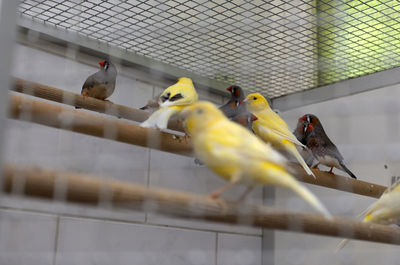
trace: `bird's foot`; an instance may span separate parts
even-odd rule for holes
[[[246,191],[243,193],[237,202],[237,203],[241,203],[244,202],[247,196],[254,188],[253,186],[248,186],[250,187],[247,187]]]
[[[206,197],[212,199],[219,199],[221,194],[219,193],[221,192],[213,192],[209,194],[208,193]]]
[[[182,140],[180,136],[176,135],[172,135],[173,139],[179,141],[177,142],[182,142]]]
[[[104,101],[111,105],[115,104],[112,102],[112,101],[104,99]]]
[[[331,167],[329,171],[327,171],[325,172],[333,175],[335,175],[333,172],[333,167]]]
[[[217,194],[213,192],[213,193],[207,195],[206,198],[209,199],[210,199],[217,203],[218,206],[221,210],[221,214],[226,214],[228,209],[228,207],[226,201],[220,198],[220,194]]]
[[[190,136],[186,131],[184,137],[186,143],[189,143],[190,137]]]

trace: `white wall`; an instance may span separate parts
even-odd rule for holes
[[[328,135],[337,146],[347,162],[348,166],[359,179],[383,185],[390,185],[390,176],[395,175],[400,176],[400,137],[399,133],[400,109],[400,84],[364,93],[298,108],[282,113],[289,126],[294,130],[298,118],[307,113],[311,113],[318,116]],[[336,246],[342,239],[303,234],[283,232],[275,232],[275,256],[275,265],[318,264],[397,264],[400,257],[398,246],[358,241],[351,241],[340,253],[335,253]],[[320,197],[322,201],[334,215],[355,219],[369,205],[376,200],[372,198],[315,186],[306,185]],[[281,207],[290,208],[297,211],[310,211],[309,207],[290,192],[283,190],[278,190],[276,204]],[[338,174],[345,175],[347,174],[335,169]],[[383,169],[385,164],[389,166],[388,170]]]
[[[0,197],[0,264],[174,264],[224,264],[261,265],[261,229],[184,220],[140,212],[136,212],[89,207],[14,197]],[[171,188],[205,194],[210,192],[225,183],[206,168],[195,165],[192,158],[162,152],[47,127],[27,122],[8,120],[6,126],[5,160],[20,165],[36,165],[54,169],[81,172],[152,186]],[[88,64],[22,45],[16,45],[13,69],[13,75],[28,80],[37,82],[78,93],[86,77],[98,70],[94,63],[98,58],[88,58]],[[135,78],[134,71],[117,66],[122,74],[118,76],[116,90],[109,100],[116,103],[132,107],[141,107],[150,98],[163,88],[154,84],[149,80],[140,80]],[[219,104],[224,101],[223,97],[200,90],[200,98],[207,99]],[[237,198],[245,187],[237,187],[226,194],[226,198]],[[260,203],[262,195],[260,187],[252,195],[250,200]]]

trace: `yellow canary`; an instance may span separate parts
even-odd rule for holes
[[[400,220],[400,181],[390,186],[382,195],[377,201],[370,206],[361,214],[362,218],[362,222],[374,223],[381,224],[397,224]],[[338,250],[344,247],[349,241],[349,239],[344,239],[338,246]]]
[[[296,148],[296,145],[304,147],[304,145],[298,141],[289,129],[287,125],[276,112],[271,109],[266,99],[260,93],[254,93],[248,95],[244,101],[247,105],[248,110],[259,119],[253,122],[252,128],[256,135],[257,135],[266,142],[272,144],[274,147],[283,149],[292,154],[296,158],[307,173],[315,177],[313,173],[304,160]]]
[[[160,108],[155,112],[145,121],[140,125],[143,127],[165,129],[171,116],[177,113],[182,110],[186,106],[192,104],[198,100],[198,96],[191,79],[186,77],[182,77],[178,79],[177,83],[165,89],[160,95],[158,101]]]
[[[235,184],[243,184],[248,187],[245,193],[241,196],[240,201],[257,185],[275,185],[291,189],[318,211],[327,216],[331,216],[322,204],[307,188],[302,185],[292,176],[286,170],[286,159],[268,144],[266,144],[248,130],[242,126],[229,120],[218,108],[211,103],[207,102],[198,102],[184,109],[180,114],[186,119],[185,123],[190,129],[191,137],[196,157],[198,158],[212,170],[230,183],[210,194],[213,198],[217,198],[225,191]]]

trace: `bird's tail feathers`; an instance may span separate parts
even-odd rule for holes
[[[146,105],[140,108],[142,110],[146,110],[148,107],[148,105]]]
[[[296,148],[295,145],[290,145],[289,150],[295,157],[307,173],[309,175],[314,176],[312,177],[316,178],[314,174],[308,166],[306,162],[305,162],[303,158]]]
[[[322,214],[327,218],[331,219],[332,215],[330,213],[326,208],[313,193],[309,191],[306,187],[302,185],[294,179],[292,179],[292,181],[286,183],[288,187],[289,188],[290,188],[302,198],[307,202],[315,209]]]
[[[343,162],[344,161],[339,161],[340,166],[342,167],[345,172],[346,170],[346,173],[350,175],[352,178],[357,179],[357,177],[347,168]]]
[[[371,213],[372,210],[375,205],[375,203],[371,205],[357,216],[357,217],[362,219],[362,222],[366,222],[370,221],[373,217],[373,216]],[[350,240],[351,239],[343,239],[338,245],[336,249],[336,253],[337,252],[343,248]]]

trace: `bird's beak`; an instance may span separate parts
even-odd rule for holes
[[[106,62],[103,60],[104,61],[99,61],[98,64],[102,67],[104,67]]]
[[[257,118],[256,116],[252,114],[251,117],[251,121],[253,121],[253,122],[257,120],[258,120],[258,116]]]
[[[232,92],[232,86],[231,86],[227,88],[227,91]]]

